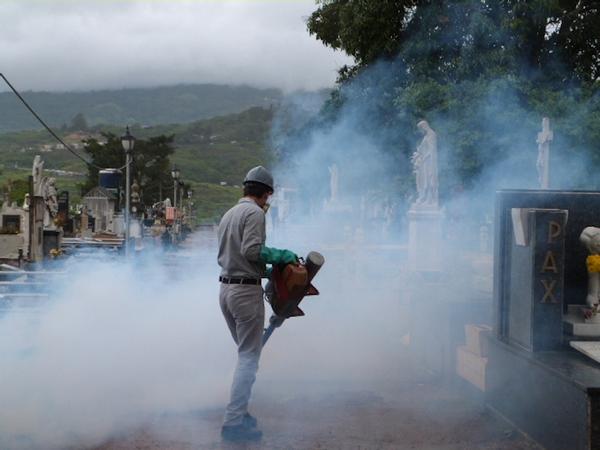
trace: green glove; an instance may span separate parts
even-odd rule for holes
[[[298,262],[298,258],[296,254],[289,250],[283,249],[270,248],[263,245],[260,252],[260,258],[262,262],[270,264],[286,264]]]

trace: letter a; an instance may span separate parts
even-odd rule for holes
[[[541,272],[541,273],[548,272],[558,273],[558,270],[556,262],[553,254],[550,250],[546,254]]]

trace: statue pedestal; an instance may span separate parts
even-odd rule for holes
[[[352,206],[349,204],[341,203],[337,200],[324,201],[323,210],[326,213],[352,213]]]
[[[592,320],[585,320],[583,311],[588,307],[585,305],[568,305],[567,313],[563,318],[564,331],[565,331],[567,340],[574,339],[580,339],[584,340],[587,339],[600,340],[600,322],[597,320],[599,316],[595,316]]]
[[[439,208],[434,206],[427,206],[413,205],[408,212],[409,228],[408,251],[408,258],[409,270],[413,271],[436,272],[441,270],[441,255],[442,235],[441,224],[443,215]]]

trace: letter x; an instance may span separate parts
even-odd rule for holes
[[[557,303],[556,299],[554,295],[553,290],[556,284],[556,280],[547,280],[543,279],[541,280],[540,280],[545,289],[545,292],[542,300],[541,303]]]

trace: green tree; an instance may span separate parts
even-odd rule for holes
[[[16,202],[20,205],[22,204],[25,198],[25,195],[29,193],[29,183],[27,177],[22,179],[10,179],[5,183],[3,187],[3,191],[8,194],[8,198],[9,202]]]
[[[147,140],[138,140],[135,145],[133,155],[132,178],[136,179],[140,185],[142,203],[148,205],[159,201],[161,193],[166,198],[165,192],[169,192],[169,189],[172,185],[170,155],[174,153],[173,142],[174,138],[173,134],[169,136],[162,135],[154,137],[151,137]]]
[[[355,66],[341,68],[342,79],[355,74],[357,70],[382,59],[402,58],[407,70],[422,66],[427,67],[426,73],[430,76],[437,72],[465,76],[465,63],[475,75],[482,67],[482,62],[493,62],[491,68],[505,67],[511,60],[527,71],[536,70],[553,76],[560,67],[559,76],[567,75],[587,81],[594,81],[600,75],[600,3],[590,1],[562,0],[457,0],[446,2],[433,2],[429,0],[320,0],[318,9],[308,18],[308,30],[326,45],[344,51],[355,59]],[[413,75],[423,75],[422,70]]]
[[[435,2],[428,0],[321,0],[317,9],[308,19],[308,31],[328,46],[344,51],[355,59],[355,65],[340,68],[339,86],[322,114],[329,123],[350,105],[359,105],[365,118],[363,131],[387,136],[387,148],[400,150],[397,157],[407,161],[417,139],[415,124],[425,117],[441,135],[442,151],[448,170],[441,174],[442,193],[474,183],[483,174],[485,168],[511,159],[513,168],[523,167],[528,155],[515,149],[531,147],[542,116],[550,116],[565,151],[591,159],[600,165],[600,154],[592,149],[600,148],[600,98],[597,79],[600,73],[600,3],[556,0],[457,0],[446,2]],[[576,186],[580,180],[571,180],[571,186]]]
[[[140,187],[141,202],[147,206],[158,201],[160,192],[172,186],[172,181],[170,173],[170,157],[174,152],[173,142],[174,135],[167,136],[161,135],[144,139],[137,139],[132,154],[132,163],[130,168],[131,184],[136,179]],[[85,141],[84,151],[91,156],[93,165],[88,165],[88,173],[86,181],[82,186],[82,195],[94,187],[98,185],[99,175],[98,167],[107,168],[120,168],[125,174],[125,154],[119,137],[111,133],[102,133],[106,142],[101,143],[95,139],[89,139]]]
[[[87,131],[88,129],[88,124],[86,119],[83,113],[77,113],[73,118],[69,127],[70,130],[75,131]]]

